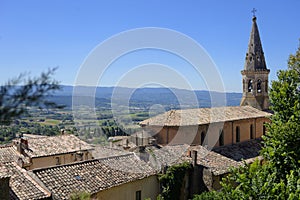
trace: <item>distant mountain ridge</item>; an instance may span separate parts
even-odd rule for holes
[[[238,93],[230,92],[227,93],[211,92],[203,90],[197,90],[193,91],[182,89],[170,88],[141,88],[133,89],[135,88],[115,87],[102,87],[82,86],[78,86],[74,95],[83,97],[90,98],[90,100],[95,101],[95,105],[100,106],[106,106],[111,103],[113,97],[113,102],[121,102],[129,98],[131,106],[137,105],[142,106],[150,106],[156,104],[180,108],[185,107],[210,107],[212,102],[211,101],[211,95],[215,99],[222,98],[226,98],[226,106],[237,106],[240,104],[240,100],[242,96],[242,93]],[[59,104],[64,104],[68,107],[72,107],[72,98],[73,94],[74,86],[70,86],[62,85],[60,91],[56,91],[52,97],[49,97],[49,99],[58,103]],[[198,101],[198,105],[192,104],[192,100]]]

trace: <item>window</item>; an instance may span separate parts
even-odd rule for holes
[[[238,125],[236,128],[236,143],[240,142],[240,129]]]
[[[262,88],[261,87],[262,81],[259,79],[258,78],[257,85],[257,92],[260,93],[262,92]]]
[[[141,200],[141,190],[137,191],[136,192],[136,198],[135,199],[137,200]]]
[[[251,123],[250,128],[250,139],[254,139],[253,125]]]
[[[224,131],[222,130],[220,130],[219,137],[219,146],[223,146],[224,144]]]
[[[204,143],[205,137],[205,132],[203,130],[201,133],[201,145],[205,144]]]
[[[253,87],[252,83],[254,82],[251,80],[249,80],[248,85],[248,92],[252,92]]]
[[[60,165],[60,158],[58,157],[54,158],[56,159],[56,165]]]
[[[266,128],[264,123],[263,125],[263,135],[267,134],[266,133]]]

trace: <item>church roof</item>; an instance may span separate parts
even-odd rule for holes
[[[162,114],[156,116],[145,120],[139,123],[142,126],[186,126],[207,124],[219,122],[234,121],[238,120],[255,118],[268,117],[272,115],[267,112],[261,111],[257,109],[250,106],[237,106],[235,107],[224,107],[202,108],[193,109],[177,110],[171,110]]]
[[[254,16],[252,20],[252,28],[249,41],[248,48],[246,55],[244,70],[254,71],[259,70],[268,70],[266,66],[265,57],[264,59],[264,54],[260,38],[258,27],[256,21],[256,17]]]

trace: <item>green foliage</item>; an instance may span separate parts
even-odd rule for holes
[[[27,108],[30,107],[35,106],[43,108],[62,108],[53,102],[46,100],[45,96],[50,95],[54,91],[60,89],[59,83],[51,78],[56,69],[49,69],[46,73],[42,73],[40,77],[33,78],[29,78],[25,79],[24,74],[22,74],[18,77],[14,79],[9,80],[5,85],[0,86],[0,125],[7,125],[11,123],[13,119],[27,113]]]
[[[286,174],[288,174],[291,170],[295,169],[300,168],[300,126],[299,121],[290,120],[286,122],[283,122],[279,120],[276,121],[274,119],[268,127],[268,132],[264,139],[264,147],[262,150],[262,154],[267,161],[268,159],[268,164],[272,166],[277,173],[277,179],[285,179]]]
[[[300,83],[300,77],[298,73],[294,70],[281,70],[277,73],[278,79],[277,81],[272,81],[272,86],[270,92],[271,108],[274,112],[275,115],[271,118],[275,121],[279,120],[284,123],[290,120],[299,120],[300,114],[300,93],[299,89]],[[300,65],[299,68],[300,70]]]
[[[158,199],[165,200],[174,200],[179,199],[183,181],[185,176],[187,172],[191,167],[190,163],[186,162],[183,163],[171,166],[167,169],[166,173],[160,175],[159,180],[162,186],[162,192],[159,196]]]
[[[286,177],[290,172],[292,170],[300,168],[300,149],[298,148],[300,145],[300,126],[299,124],[300,118],[300,47],[295,55],[290,55],[290,58],[288,62],[288,70],[282,70],[278,72],[278,80],[272,82],[272,87],[270,91],[271,107],[275,114],[271,117],[272,123],[268,127],[268,133],[263,137],[264,141],[264,147],[261,153],[264,157],[277,173],[277,179],[285,180],[286,184]]]
[[[224,198],[224,200],[227,198],[221,193],[216,191],[213,191],[209,192],[205,192],[200,195],[195,195],[193,199],[194,200],[223,200]]]
[[[288,199],[290,200],[299,199],[300,191],[300,179],[299,175],[300,171],[298,168],[296,171],[291,170],[286,176],[286,180],[282,179],[278,180],[278,173],[275,171],[273,166],[268,164],[260,165],[258,160],[250,165],[246,165],[246,166],[239,169],[234,169],[230,175],[223,179],[221,183],[223,187],[220,192],[215,191],[207,192],[195,196],[193,200],[210,199],[221,199],[223,200],[240,199],[246,200],[251,199],[266,199],[270,200],[277,199]]]
[[[299,76],[300,74],[300,66],[299,68],[300,64],[300,46],[299,44],[298,49],[294,55],[292,53],[289,57],[288,64],[288,68],[291,70],[293,70],[297,72]]]
[[[70,199],[73,200],[90,200],[91,198],[91,194],[87,192],[83,191],[79,192],[76,192],[70,195]]]

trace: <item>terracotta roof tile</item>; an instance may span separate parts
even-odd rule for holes
[[[252,140],[225,146],[219,147],[214,148],[213,151],[236,161],[240,161],[254,158],[258,156],[259,156],[259,151],[260,151],[262,146],[261,141],[261,139],[255,139],[257,140]]]
[[[163,165],[164,166],[173,166],[171,165],[182,163],[186,161],[190,161],[186,155],[187,150],[188,152],[189,145],[185,144],[181,144],[183,145],[168,145],[158,149],[158,148],[149,147],[145,150],[150,154],[149,164],[154,168],[159,171],[162,170]]]
[[[20,157],[24,162],[25,163],[30,163],[29,158],[28,158],[21,154],[17,151],[16,147],[11,144],[12,145],[6,145],[0,146],[0,163],[17,162]]]
[[[32,158],[34,157],[38,157],[54,155],[67,153],[71,152],[75,152],[81,150],[89,150],[93,148],[90,145],[73,135],[61,135],[59,136],[46,137],[32,138],[28,138],[28,146],[29,150],[25,150],[25,152],[28,156]]]
[[[51,196],[51,194],[48,190],[41,186],[38,182],[34,180],[34,178],[30,176],[26,170],[18,166],[14,163],[7,163],[3,164],[5,165],[7,169],[10,176],[9,184],[11,189],[11,194],[12,198],[16,198],[22,200],[36,199],[40,199],[47,198]]]
[[[197,125],[213,123],[218,122],[232,121],[237,120],[254,118],[267,117],[271,116],[271,114],[267,112],[261,111],[257,109],[250,106],[237,106],[235,107],[224,107],[202,108],[193,109],[177,110],[172,110],[167,112],[145,120],[139,123],[141,124],[139,125],[146,126],[150,125],[155,126],[182,126]]]
[[[107,147],[108,146],[93,145],[93,150],[91,152],[93,156],[93,158],[97,159],[102,158],[114,156],[123,155],[128,154],[128,151],[123,150],[123,149]]]
[[[33,170],[33,171],[37,176],[50,190],[55,198],[62,199],[68,199],[73,192],[80,191],[87,191],[93,194],[105,189],[146,177],[155,174],[155,171],[147,164],[136,157],[136,155],[131,153],[131,154],[106,158],[65,165]]]
[[[207,168],[215,175],[219,175],[223,174],[228,173],[230,168],[233,167],[237,167],[242,166],[242,163],[236,161],[221,155],[215,152],[209,150],[202,146],[198,145],[199,146],[195,146],[191,147],[191,150],[195,150],[198,152],[197,155],[197,164],[201,165]]]

